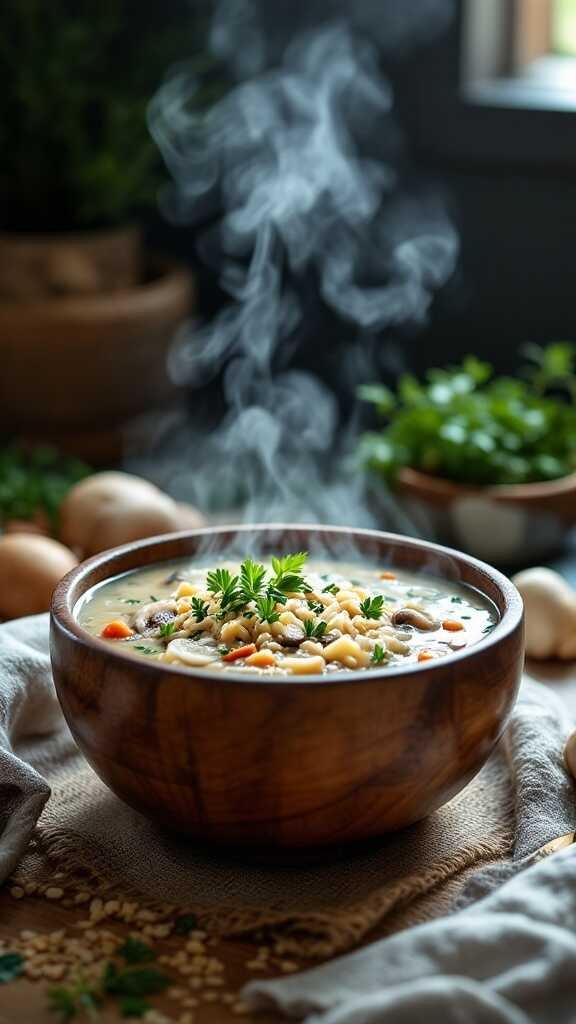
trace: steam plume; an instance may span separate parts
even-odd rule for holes
[[[304,28],[288,41],[276,23],[269,33],[249,0],[223,0],[212,26],[212,47],[243,80],[203,118],[194,113],[195,78],[182,65],[173,72],[151,102],[150,127],[174,181],[163,199],[164,209],[175,222],[194,226],[219,211],[219,221],[200,239],[201,256],[219,270],[230,304],[203,331],[182,331],[172,356],[171,372],[179,381],[201,386],[222,370],[228,411],[220,429],[193,442],[194,466],[175,469],[178,495],[206,505],[205,484],[210,481],[215,493],[227,492],[232,476],[242,481],[248,498],[247,519],[271,520],[280,518],[370,524],[361,475],[347,473],[347,462],[354,443],[354,417],[348,417],[343,428],[333,392],[312,374],[289,367],[294,352],[315,346],[318,323],[329,316],[333,325],[331,354],[348,375],[347,390],[352,391],[367,366],[350,352],[372,353],[399,326],[424,322],[434,293],[454,269],[458,240],[441,204],[432,194],[402,192],[397,167],[401,147],[392,115],[393,91],[379,69],[379,52],[365,31],[384,48],[402,49],[408,41],[439,30],[450,16],[451,4],[442,0],[386,3],[376,0],[356,2],[354,17],[347,17],[344,0],[321,3],[333,20],[313,26],[314,4],[291,4],[293,19],[301,10]]]

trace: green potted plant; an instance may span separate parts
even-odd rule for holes
[[[104,0],[95,7],[86,0],[66,5],[34,0],[5,0],[0,41],[0,306],[0,435],[48,439],[89,457],[108,456],[122,425],[141,413],[158,407],[174,393],[166,369],[166,351],[177,325],[190,310],[194,290],[190,274],[180,266],[149,256],[142,243],[141,219],[154,204],[161,173],[160,162],[146,126],[146,105],[169,65],[188,54],[194,40],[187,4],[172,8],[170,19],[161,5],[139,5],[130,0]]]
[[[396,395],[381,385],[365,385],[361,390],[361,398],[373,403],[386,422],[382,431],[364,434],[361,444],[362,461],[378,479],[394,489],[411,515],[415,526],[444,543],[463,548],[488,560],[511,566],[541,558],[558,548],[576,519],[576,384],[574,345],[558,343],[543,348],[533,345],[525,347],[527,362],[516,377],[495,377],[492,367],[470,355],[460,366],[429,370],[422,382],[408,373],[399,379]]]

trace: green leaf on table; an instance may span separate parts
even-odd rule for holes
[[[22,973],[24,962],[24,958],[20,953],[14,952],[9,952],[0,955],[0,984],[9,982],[15,979]]]
[[[150,946],[130,936],[118,950],[118,955],[122,957],[128,964],[133,964],[149,962],[156,959],[156,953]]]

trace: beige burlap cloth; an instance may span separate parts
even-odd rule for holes
[[[225,935],[265,932],[283,940],[284,948],[315,956],[329,956],[352,947],[375,928],[381,935],[448,911],[464,880],[477,868],[506,858],[515,842],[514,796],[509,748],[502,743],[483,770],[456,799],[417,825],[364,846],[325,850],[308,860],[303,856],[292,862],[278,855],[258,859],[217,848],[208,848],[168,835],[116,798],[102,783],[80,755],[57,709],[49,668],[45,616],[19,621],[16,632],[7,624],[0,627],[0,694],[10,715],[10,687],[21,694],[20,720],[24,723],[2,753],[6,756],[5,778],[15,757],[25,775],[31,768],[32,781],[24,781],[21,788],[34,791],[35,777],[48,783],[52,792],[31,833],[31,841],[15,870],[22,882],[44,880],[58,871],[94,883],[94,889],[137,896],[141,901],[174,903],[183,912],[195,911],[210,930]],[[34,720],[27,721],[26,704],[34,681]],[[0,758],[0,794],[2,790],[2,762]],[[0,807],[0,847],[3,835]]]

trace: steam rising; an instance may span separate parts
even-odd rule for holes
[[[445,0],[409,3],[368,0],[356,3],[354,17],[347,18],[344,0],[321,3],[333,20],[313,27],[314,4],[291,4],[292,25],[301,16],[305,27],[286,45],[286,33],[266,26],[249,0],[224,0],[217,12],[211,34],[213,48],[243,80],[203,118],[194,112],[195,79],[184,66],[175,69],[150,106],[150,127],[175,183],[163,198],[164,209],[175,222],[195,226],[218,212],[218,223],[200,239],[201,256],[219,270],[230,304],[203,331],[184,329],[174,349],[170,369],[176,379],[199,387],[222,371],[228,412],[216,433],[179,442],[194,453],[193,465],[172,466],[171,490],[205,507],[207,481],[215,494],[234,496],[232,483],[240,480],[248,501],[246,521],[297,520],[369,525],[362,474],[349,472],[348,462],[354,446],[354,416],[348,416],[344,428],[334,394],[311,373],[289,367],[294,353],[315,344],[318,324],[332,318],[331,350],[343,367],[349,392],[367,371],[366,360],[350,357],[351,350],[372,353],[399,326],[424,322],[435,290],[445,282],[455,266],[457,237],[439,201],[432,194],[402,194],[398,174],[399,141],[392,117],[393,98],[390,85],[380,72],[378,47],[397,50],[444,27],[452,8]]]

